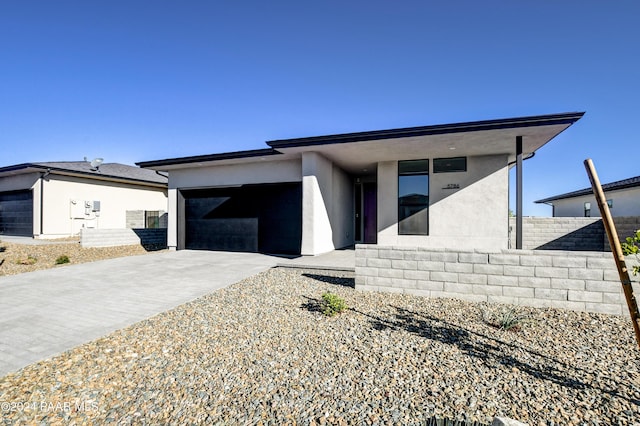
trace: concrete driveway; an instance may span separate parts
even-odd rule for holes
[[[164,311],[275,266],[280,259],[259,254],[184,250],[113,259],[10,276],[0,277],[0,377],[32,363],[52,356]]]

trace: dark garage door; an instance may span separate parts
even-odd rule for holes
[[[181,191],[185,201],[185,248],[228,251],[239,251],[281,254],[300,254],[302,231],[302,190],[301,183],[246,185],[239,187]]]
[[[0,235],[33,236],[33,199],[31,190],[17,191],[0,193]]]

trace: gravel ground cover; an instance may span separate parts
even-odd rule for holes
[[[517,308],[531,319],[515,331],[498,330],[483,321],[483,312],[498,306],[443,299],[430,299],[398,294],[355,292],[351,274],[276,268],[141,322],[0,379],[0,396],[5,424],[343,424],[416,424],[434,416],[490,422],[497,414],[537,425],[631,425],[640,423],[640,358],[628,318],[551,309]],[[325,290],[344,297],[350,309],[334,317],[325,317],[317,306]]]
[[[0,276],[11,275],[38,270],[65,266],[65,264],[57,265],[56,260],[61,256],[68,256],[70,264],[82,263],[118,257],[144,254],[148,252],[140,245],[136,245],[100,248],[83,248],[80,244],[71,242],[67,239],[57,244],[29,245],[8,242],[0,240]]]

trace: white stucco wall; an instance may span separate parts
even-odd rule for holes
[[[636,216],[640,216],[640,187],[635,187],[621,190],[605,192],[605,196],[607,200],[612,200],[613,206],[610,211],[613,217]],[[595,198],[592,194],[584,196],[567,199],[553,201],[554,208],[553,215],[556,217],[584,217],[584,203],[587,202],[591,203],[591,213],[590,217],[601,217]]]
[[[303,191],[302,222],[302,234],[301,255],[315,255],[331,251],[335,248],[333,240],[333,230],[331,225],[330,214],[332,210],[333,194],[333,166],[331,162],[320,154],[313,152],[303,152],[302,157]]]
[[[177,250],[179,245],[178,242],[178,200],[179,196],[178,189],[174,188],[170,188],[168,191],[168,205],[167,214],[168,218],[167,229],[167,245],[169,250]],[[171,174],[169,179],[171,183]]]
[[[467,172],[451,173],[429,173],[429,236],[398,235],[398,187],[397,161],[378,163],[378,244],[385,245],[435,247],[467,247],[487,249],[503,249],[508,247],[508,175],[507,156],[489,156],[467,157]],[[459,185],[459,189],[444,189],[450,184]],[[433,162],[430,158],[430,171],[433,171]]]
[[[324,253],[353,244],[353,182],[345,172],[319,153],[311,152],[304,152],[302,156],[303,188],[303,221],[301,255],[316,255]]]
[[[81,228],[97,228],[101,229],[112,228],[122,229],[126,228],[126,210],[150,210],[167,211],[167,199],[166,190],[159,188],[154,188],[110,182],[102,182],[94,180],[64,176],[50,175],[49,180],[45,180],[43,186],[43,202],[44,206],[43,229],[38,231],[41,238],[52,238],[78,234]],[[93,211],[84,215],[85,210],[83,205],[85,201],[100,201],[100,213],[98,217]],[[78,210],[72,219],[72,207],[71,200],[76,200],[80,203],[75,205]],[[37,198],[34,190],[34,211],[39,203],[39,193]],[[39,216],[34,216],[34,224],[39,228]]]

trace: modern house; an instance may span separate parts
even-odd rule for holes
[[[606,196],[612,216],[617,217],[623,217],[640,216],[640,176],[630,178],[601,185]],[[553,217],[600,217],[600,213],[591,187],[535,201],[536,203],[552,205],[553,210]]]
[[[507,249],[509,226],[508,218],[509,168],[515,165],[522,171],[522,161],[582,117],[583,113],[558,114],[384,130],[270,141],[266,149],[157,160],[137,163],[140,167],[169,173],[168,244],[171,249],[195,249],[253,251],[269,253],[316,255],[356,243],[378,244],[387,246],[458,247],[493,249]],[[519,205],[522,201],[522,173],[517,173]],[[521,223],[521,207],[518,215]]]
[[[152,171],[122,164],[79,161],[75,162],[49,162],[20,164],[0,168],[0,235],[32,236],[39,238],[57,238],[76,235],[84,228],[111,228],[123,229],[133,223],[139,227],[157,227],[167,209],[167,176]]]

